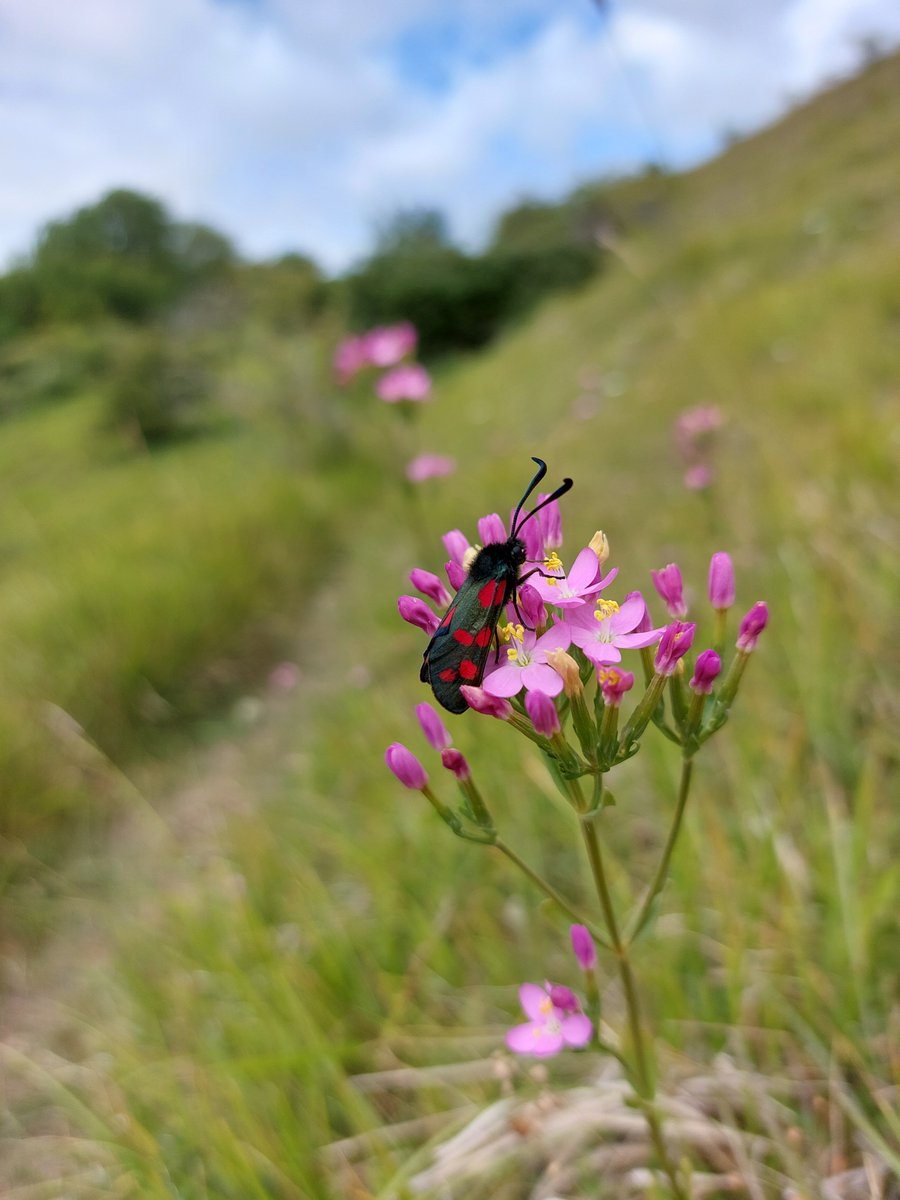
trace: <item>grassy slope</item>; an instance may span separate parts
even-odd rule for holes
[[[892,630],[897,604],[895,473],[900,346],[899,221],[892,150],[900,141],[900,60],[889,60],[679,182],[661,224],[625,241],[622,260],[593,288],[549,307],[491,351],[446,371],[420,433],[422,444],[458,454],[461,473],[428,493],[421,515],[435,534],[512,502],[533,452],[577,482],[565,505],[568,546],[578,546],[600,525],[608,532],[624,589],[647,586],[647,570],[677,557],[700,604],[709,552],[728,546],[739,569],[739,606],[767,597],[773,620],[728,732],[703,756],[681,856],[638,964],[668,1066],[724,1050],[773,1081],[809,1079],[809,1093],[789,1099],[767,1155],[769,1167],[806,1188],[857,1154],[859,1129],[892,1137],[884,1104],[892,932],[898,887],[892,859],[897,692]],[[242,783],[257,805],[232,815],[212,853],[161,839],[171,898],[149,905],[140,883],[122,894],[141,911],[141,927],[119,922],[119,953],[104,977],[88,1046],[111,1055],[90,1068],[91,1117],[67,1104],[74,1127],[111,1146],[118,1168],[137,1195],[197,1197],[368,1195],[354,1171],[321,1170],[315,1147],[339,1136],[452,1107],[463,1095],[439,1090],[366,1097],[345,1082],[352,1070],[470,1056],[478,1033],[489,1053],[514,1013],[517,979],[571,976],[562,928],[503,864],[457,841],[383,771],[383,745],[399,737],[423,751],[410,709],[419,699],[416,632],[397,625],[394,598],[417,551],[400,492],[384,486],[341,541],[350,550],[320,562],[328,587],[302,614],[305,684],[275,743],[248,750]],[[572,831],[543,774],[505,728],[468,718],[453,725],[509,840],[567,890],[588,896],[569,849]],[[667,746],[650,741],[633,768],[622,769],[604,836],[621,863],[614,885],[646,878],[672,796],[676,763]],[[713,496],[685,493],[670,443],[673,417],[696,402],[717,402],[728,416]],[[589,368],[607,381],[591,418],[574,417],[580,374]],[[367,1178],[382,1187],[408,1161],[410,1146],[376,1155]],[[465,1195],[525,1196],[529,1185],[513,1169]],[[777,1195],[779,1175],[762,1178]]]

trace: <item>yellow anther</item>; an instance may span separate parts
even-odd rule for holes
[[[507,650],[507,655],[509,660],[513,662],[518,661],[518,649],[515,647],[509,647]]]
[[[619,604],[612,600],[598,598],[596,602],[595,617],[598,621],[602,621],[619,612]]]
[[[550,552],[545,561],[544,566],[547,571],[562,571],[563,567],[562,561],[555,550]]]

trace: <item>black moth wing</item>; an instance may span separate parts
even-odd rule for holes
[[[460,690],[463,684],[480,685],[494,638],[494,633],[505,603],[515,597],[519,565],[525,550],[517,538],[505,543],[492,544],[480,551],[424,653],[419,679],[430,684],[437,700],[448,711],[458,714],[465,712],[468,706]]]

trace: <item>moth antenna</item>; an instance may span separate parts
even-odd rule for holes
[[[573,481],[569,478],[565,478],[560,486],[551,494],[546,497],[523,517],[514,527],[512,536],[516,536],[524,524],[543,508],[569,491],[573,486]],[[533,488],[533,484],[529,491],[523,499],[524,500]]]
[[[547,466],[544,461],[536,457],[532,456],[532,460],[537,463],[539,469],[529,484],[518,504],[513,515],[511,531],[511,535],[515,537],[518,526],[518,520],[521,510],[528,498],[547,473]]]

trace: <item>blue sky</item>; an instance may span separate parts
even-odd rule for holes
[[[28,250],[41,224],[96,199],[112,186],[130,186],[159,196],[180,218],[206,220],[230,235],[244,254],[258,258],[294,249],[309,253],[329,270],[342,270],[368,249],[374,228],[399,209],[426,205],[443,210],[455,237],[474,247],[486,238],[498,213],[524,197],[557,198],[586,178],[629,170],[661,155],[672,166],[685,166],[714,152],[726,131],[750,131],[858,63],[861,38],[876,35],[888,46],[900,43],[900,3],[889,0],[610,0],[601,8],[591,0],[78,0],[0,0],[0,263]]]

